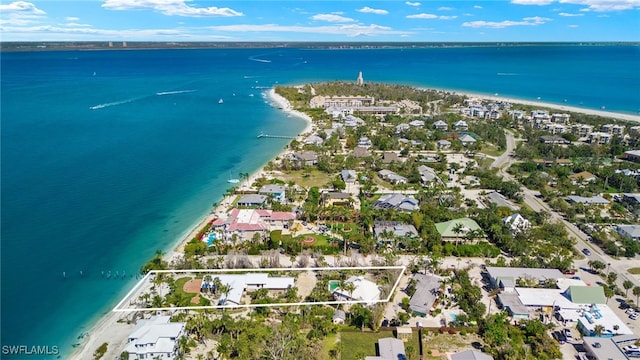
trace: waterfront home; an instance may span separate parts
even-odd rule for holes
[[[314,134],[304,139],[303,143],[306,145],[318,145],[318,146],[323,144],[324,140],[323,138],[319,136]]]
[[[261,187],[258,192],[260,194],[266,195],[271,197],[278,202],[282,203],[286,201],[286,188],[284,185],[276,184],[268,184]]]
[[[268,198],[266,195],[254,194],[243,195],[238,201],[237,204],[240,207],[251,207],[264,208],[267,203]]]
[[[464,239],[466,237],[473,237],[469,240],[475,241],[479,238],[485,238],[486,236],[478,224],[473,219],[467,218],[461,218],[434,224],[443,241],[453,241],[457,242]]]
[[[333,292],[334,298],[339,301],[358,301],[363,302],[367,305],[372,305],[380,299],[380,290],[377,284],[360,276],[352,276],[345,281],[341,287],[336,288]],[[353,284],[353,290],[349,289],[349,284]]]
[[[419,201],[412,196],[407,196],[400,194],[395,193],[393,194],[388,194],[382,195],[379,199],[375,201],[372,207],[378,209],[394,209],[400,211],[414,211],[419,209]]]
[[[552,114],[551,117],[552,121],[556,123],[568,124],[570,119],[570,114],[562,113],[554,113],[556,114]]]
[[[244,241],[251,240],[256,233],[263,235],[268,231],[281,230],[288,230],[291,222],[297,217],[294,212],[278,212],[270,210],[248,209],[239,209],[235,208],[229,214],[227,220],[219,219],[215,220],[212,224],[213,227],[221,229],[225,238],[229,239],[236,235],[239,241]]]
[[[408,183],[406,178],[399,175],[394,172],[389,170],[383,169],[378,172],[379,176],[383,179],[393,184],[404,184]]]
[[[122,351],[129,354],[128,360],[149,359],[153,359],[157,358],[166,359],[175,359],[178,355],[178,343],[181,337],[185,336],[186,322],[170,322],[170,316],[154,316],[149,319],[143,319],[139,320],[131,332],[127,339],[127,343]]]
[[[571,133],[579,137],[587,137],[592,131],[593,133],[593,126],[584,124],[573,124],[571,127]]]
[[[220,290],[215,288],[215,284],[219,281],[220,284],[229,288],[228,293],[221,293],[217,303],[218,306],[227,306],[240,305],[245,291],[254,291],[263,289],[282,292],[295,286],[295,279],[290,277],[271,277],[266,273],[249,272],[245,274],[217,274],[205,275],[201,285],[201,291],[205,293],[207,291],[216,292]]]
[[[601,132],[609,133],[609,134],[617,136],[621,136],[623,135],[625,131],[625,127],[624,125],[612,124],[606,124],[601,126]]]
[[[610,143],[612,136],[611,134],[603,132],[593,132],[588,135],[588,142],[603,145],[605,145]]]
[[[316,152],[312,151],[303,151],[301,152],[293,153],[292,158],[292,160],[298,163],[302,166],[312,166],[317,164],[318,162],[318,156]]]
[[[339,108],[352,108],[366,106],[371,106],[375,104],[375,98],[368,96],[322,96],[318,95],[313,97],[310,101],[309,106],[312,108],[328,108],[332,107]]]

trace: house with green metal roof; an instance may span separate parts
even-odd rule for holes
[[[604,289],[600,286],[569,286],[564,294],[569,300],[575,304],[606,304],[606,298],[604,294]]]
[[[473,219],[467,218],[461,218],[444,222],[436,223],[435,226],[443,241],[454,241],[456,242],[464,240],[468,240],[475,241],[480,238],[486,238],[485,234],[478,224]]]

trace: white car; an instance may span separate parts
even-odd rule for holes
[[[629,315],[629,318],[632,320],[636,320],[639,316],[639,314],[637,313],[633,313]]]
[[[629,308],[624,312],[627,314],[633,314],[635,312],[633,308]]]

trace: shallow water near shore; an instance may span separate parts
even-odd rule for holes
[[[549,47],[356,50],[308,50],[288,49],[96,51],[3,53],[1,58],[2,110],[1,160],[2,200],[2,345],[57,345],[65,358],[96,319],[107,311],[129,290],[141,265],[159,249],[167,251],[221,199],[231,177],[254,172],[284,148],[287,139],[257,139],[259,133],[293,136],[305,128],[304,120],[286,114],[266,102],[263,93],[274,85],[339,80],[355,81],[358,71],[363,71],[366,81],[403,83],[423,87],[455,89],[542,101],[635,114],[640,110],[639,47],[575,47],[553,46]]]

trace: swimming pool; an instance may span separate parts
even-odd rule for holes
[[[212,246],[213,242],[215,242],[216,238],[216,233],[210,233],[207,242],[208,246]]]
[[[337,288],[339,287],[340,283],[340,281],[338,280],[330,280],[328,283],[328,287],[330,292],[332,292]]]

